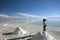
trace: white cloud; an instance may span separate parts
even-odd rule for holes
[[[0,14],[0,18],[3,18],[4,20],[4,18],[12,20],[18,20],[23,21],[21,20],[25,21],[34,22],[38,21],[42,21],[43,17],[44,18],[48,20],[50,20],[59,21],[60,19],[60,15],[56,15],[46,16],[38,16],[26,13],[15,13],[18,15],[10,16],[4,14]]]
[[[60,17],[60,15],[50,15],[52,16],[47,16],[50,17]]]
[[[48,20],[50,20],[59,21],[60,19],[60,15],[56,15],[44,16],[38,16],[26,13],[17,13],[17,14],[27,18],[32,18],[32,21],[34,18],[34,21],[39,21],[43,19],[44,18]]]
[[[33,17],[35,16],[30,14],[24,13],[16,13],[23,16],[33,16]]]
[[[0,17],[10,17],[8,15],[0,14]]]
[[[21,17],[24,18],[31,23],[33,22],[40,21],[42,20],[42,16],[38,16],[26,13],[15,13],[17,14]]]
[[[51,16],[47,16],[47,19],[51,21],[60,21],[60,15],[49,15]]]
[[[36,16],[31,14],[25,13],[16,13],[16,14],[27,17],[37,18],[41,18],[41,16]]]

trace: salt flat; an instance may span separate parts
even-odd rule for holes
[[[28,35],[32,35],[36,34],[42,30],[42,25],[38,25],[27,23],[1,23],[0,26],[1,28],[0,29],[0,37],[9,38],[21,37],[22,35],[21,36],[17,35],[4,35],[6,36],[1,35],[2,34],[7,32],[11,32],[15,30],[17,26],[18,27],[21,27],[28,32]],[[59,40],[60,38],[60,33],[59,35],[60,31],[60,27],[47,26],[47,32],[54,37]],[[5,25],[5,26],[4,27],[4,25]]]

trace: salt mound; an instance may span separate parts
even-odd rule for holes
[[[32,36],[32,40],[57,40],[45,31],[42,32],[40,32],[33,37]]]

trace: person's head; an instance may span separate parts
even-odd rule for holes
[[[43,19],[43,21],[46,21],[46,19]]]

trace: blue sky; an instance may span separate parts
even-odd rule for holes
[[[47,23],[53,25],[53,24],[58,26],[59,25],[60,27],[59,23],[60,25],[60,0],[0,0],[0,22],[4,22],[5,21],[6,22],[8,20],[16,20],[17,18],[17,22],[19,19],[19,21],[28,22],[26,21],[33,23],[34,22],[38,22],[36,21],[40,22],[40,20],[43,20],[41,19],[46,18],[47,19]]]
[[[18,16],[22,16],[23,16],[23,17],[20,17],[23,19],[24,16],[24,18],[25,20],[25,18],[31,19],[32,17],[33,22],[35,20],[36,21],[40,20],[42,18],[47,17],[47,19],[51,21],[51,20],[54,21],[58,22],[56,21],[60,22],[59,19],[60,21],[60,0],[0,0],[0,17],[3,16],[4,18],[7,17],[9,18],[9,16],[13,16],[14,17],[17,16],[19,18]],[[29,17],[30,18],[28,18],[28,17]],[[13,18],[13,19],[14,19],[15,18]],[[33,19],[34,19],[34,20],[33,21]]]
[[[60,0],[0,0],[0,13],[10,15],[15,15],[17,13],[26,13],[40,16],[44,16],[55,15],[60,15]]]

